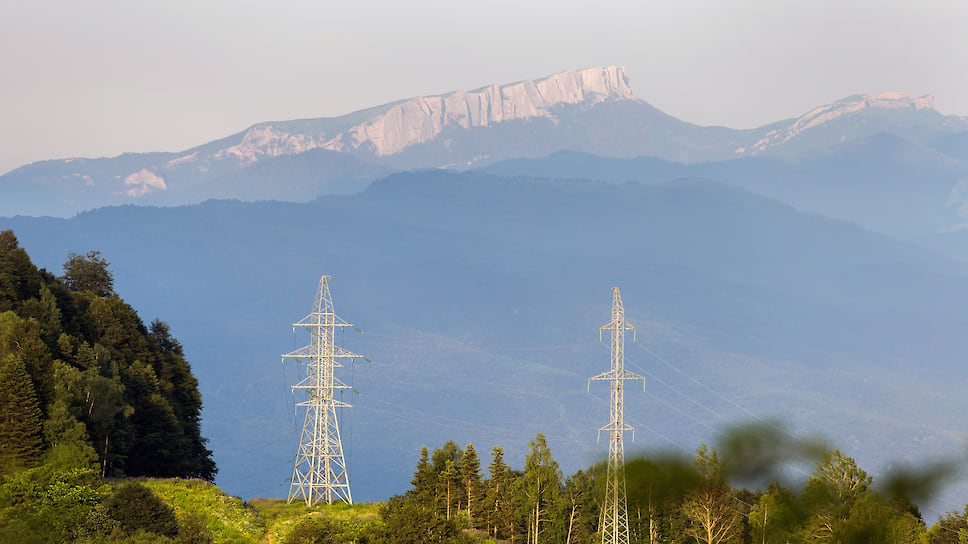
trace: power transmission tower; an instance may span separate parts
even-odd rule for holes
[[[344,459],[335,408],[352,406],[333,397],[336,390],[348,388],[335,377],[334,369],[341,366],[339,359],[361,357],[335,345],[335,328],[352,326],[335,315],[328,285],[329,276],[323,275],[320,281],[311,313],[293,326],[310,330],[311,340],[309,345],[282,356],[308,362],[308,376],[291,389],[307,390],[309,399],[296,405],[306,407],[305,421],[295,463],[288,499],[290,503],[300,496],[309,507],[322,500],[331,505],[336,499],[352,504],[348,475]]]
[[[618,287],[613,287],[613,297],[610,321],[600,328],[600,336],[602,331],[611,331],[611,369],[589,379],[589,389],[591,380],[606,380],[611,382],[611,422],[599,429],[599,437],[602,430],[610,433],[609,455],[606,479],[606,488],[600,520],[601,540],[602,544],[629,544],[629,528],[627,511],[624,450],[623,437],[625,431],[632,431],[634,428],[624,423],[623,406],[623,382],[627,380],[646,379],[624,369],[624,346],[625,332],[629,330],[633,331],[633,342],[635,328],[625,321],[624,308]]]

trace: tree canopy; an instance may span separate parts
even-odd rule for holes
[[[63,282],[73,291],[88,291],[99,297],[109,297],[114,294],[113,288],[114,278],[109,269],[110,263],[105,260],[98,251],[93,250],[84,255],[70,253],[67,260],[63,266],[64,271]]]

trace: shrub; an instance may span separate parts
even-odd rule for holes
[[[174,538],[178,533],[178,523],[173,509],[166,504],[145,486],[135,481],[126,481],[117,488],[104,504],[107,515],[118,522],[127,534],[134,534],[141,531]]]
[[[316,515],[304,518],[295,524],[286,537],[283,544],[337,544],[340,540],[338,536],[340,532],[340,528],[339,524],[329,519]]]
[[[179,525],[178,534],[175,540],[175,544],[213,544],[214,540],[214,536],[207,526],[203,517],[187,513],[179,518]]]

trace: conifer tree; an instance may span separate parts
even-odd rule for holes
[[[480,490],[481,486],[480,473],[480,461],[473,445],[469,443],[461,460],[460,467],[461,475],[467,495],[467,503],[466,508],[468,520],[471,528],[477,528],[479,525],[480,499]]]
[[[411,483],[413,487],[408,494],[420,505],[426,507],[432,506],[433,502],[435,487],[435,475],[429,461],[429,454],[427,446],[422,446],[419,459]]]
[[[459,471],[454,461],[450,459],[446,460],[444,469],[439,475],[444,482],[445,488],[445,519],[451,520],[451,507],[453,502],[454,496],[458,494],[454,487],[454,482],[458,479]]]
[[[510,470],[503,458],[503,449],[495,445],[492,449],[492,460],[488,466],[489,476],[485,483],[485,504],[484,509],[486,514],[489,534],[496,539],[508,538],[513,523],[510,514],[511,497],[510,480]]]
[[[439,509],[446,519],[450,519],[450,513],[453,501],[457,501],[457,509],[461,509],[463,493],[463,487],[460,476],[459,464],[463,454],[458,444],[452,440],[448,440],[442,447],[435,449],[431,457],[433,468],[437,482],[436,499]]]
[[[41,461],[44,449],[42,437],[42,416],[34,386],[20,358],[14,355],[9,355],[0,360],[0,474],[7,474],[37,465]]]

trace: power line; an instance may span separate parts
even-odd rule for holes
[[[737,403],[714,390],[681,370],[667,360],[641,344],[636,345],[667,366],[715,396],[744,412],[758,421],[775,425],[772,421],[766,420]]]

